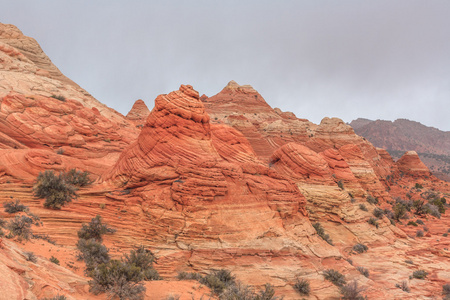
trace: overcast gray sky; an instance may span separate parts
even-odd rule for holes
[[[444,0],[348,0],[269,1],[263,0],[220,1],[206,0],[124,1],[106,0],[66,1],[2,0],[0,12],[0,22],[15,24],[27,35],[35,38],[47,54],[64,74],[79,84],[99,100],[126,115],[136,99],[143,99],[151,109],[157,95],[177,89],[180,84],[192,84],[199,93],[211,96],[217,93],[231,80],[250,85],[257,89],[270,105],[317,123],[324,117],[338,117],[348,122],[359,117],[390,120],[406,118],[450,132],[450,0]]]

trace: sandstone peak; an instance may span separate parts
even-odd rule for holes
[[[407,151],[396,163],[396,164],[401,172],[414,176],[429,176],[432,174],[431,173],[428,168],[421,160],[418,155],[416,151]]]
[[[236,82],[233,80],[231,80],[224,89],[237,90],[241,91],[250,92],[256,93],[257,91],[250,85],[240,85]]]
[[[126,116],[127,119],[133,122],[138,126],[143,126],[143,123],[144,125],[146,119],[150,113],[150,111],[147,106],[143,100],[139,99],[139,100],[135,101],[131,109]]]

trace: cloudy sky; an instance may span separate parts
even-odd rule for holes
[[[35,38],[60,70],[102,102],[124,114],[128,112],[135,100],[143,99],[151,109],[156,95],[178,89],[180,84],[192,84],[196,90],[209,96],[216,94],[231,80],[256,88],[271,106],[294,112],[299,117],[318,123],[324,117],[338,117],[348,122],[359,117],[390,120],[406,118],[450,132],[450,0],[444,0],[327,0],[289,1],[244,0],[236,1],[190,0],[138,1],[94,0],[62,1],[11,0],[1,4],[0,22],[15,24],[27,35]]]

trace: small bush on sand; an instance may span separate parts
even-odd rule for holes
[[[102,236],[105,234],[111,234],[115,232],[116,232],[116,230],[112,228],[111,228],[107,225],[102,223],[102,219],[100,215],[97,215],[97,216],[91,219],[90,223],[86,224],[82,224],[82,228],[78,231],[78,237],[81,239],[90,240],[88,239],[93,239],[97,241],[102,242]]]
[[[341,287],[345,285],[346,283],[345,276],[339,272],[333,269],[326,269],[323,274],[325,279],[331,282],[335,285]]]
[[[313,226],[315,229],[318,235],[329,244],[332,245],[333,245],[333,242],[329,235],[325,233],[325,231],[321,224],[318,222],[316,223],[314,223]]]
[[[17,212],[26,212],[29,210],[28,207],[20,203],[20,200],[15,200],[17,201],[10,201],[3,203],[4,211],[10,214],[13,214]]]
[[[76,192],[76,188],[72,185],[68,183],[65,179],[63,174],[56,175],[53,171],[48,170],[43,173],[39,173],[37,180],[33,188],[34,194],[37,198],[45,198],[46,200],[43,206],[47,208],[57,209],[61,209],[61,207],[69,203],[77,197]]]
[[[360,294],[365,290],[359,286],[357,282],[358,281],[353,281],[341,287],[340,290],[342,297],[343,300],[362,300],[366,299]]]
[[[294,289],[300,293],[300,294],[308,296],[310,293],[310,284],[308,280],[302,279],[298,279],[294,285]]]
[[[352,249],[356,252],[359,253],[363,253],[367,251],[368,249],[369,248],[365,245],[360,243],[356,244],[355,244]]]

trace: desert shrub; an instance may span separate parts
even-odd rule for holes
[[[414,210],[414,214],[415,214],[420,216],[426,214],[427,212],[425,204],[423,200],[414,200],[413,203],[412,207]]]
[[[379,225],[376,219],[372,217],[370,219],[369,217],[368,223],[371,225],[375,226],[377,229]]]
[[[446,198],[436,198],[432,200],[431,199],[430,203],[438,208],[438,209],[441,214],[444,213],[445,213],[446,210],[445,206],[445,202],[442,202],[442,199],[446,200],[444,199]]]
[[[325,279],[331,282],[335,285],[341,287],[345,285],[346,283],[345,276],[339,272],[333,269],[326,269],[323,274]]]
[[[369,274],[369,270],[368,269],[361,266],[358,266],[356,269],[364,276],[368,278],[370,273]]]
[[[417,227],[419,225],[417,223],[413,221],[409,221],[407,225],[409,225]]]
[[[67,297],[64,295],[60,295],[58,294],[56,295],[51,298],[43,298],[40,300],[67,300]]]
[[[444,299],[450,299],[450,284],[445,284],[444,286],[443,284],[443,288],[442,295],[446,296],[445,297]]]
[[[379,201],[377,197],[374,197],[370,195],[369,194],[366,198],[366,201],[371,204],[376,205],[380,202]]]
[[[3,229],[6,225],[6,221],[2,218],[0,216],[0,227],[3,227]]]
[[[265,283],[264,289],[259,291],[259,292],[254,299],[255,300],[279,300],[280,298],[274,296],[275,292],[272,285],[268,283],[266,285]]]
[[[50,260],[49,258],[50,262],[51,262],[58,265],[60,264],[60,262],[56,257],[52,256],[51,256]]]
[[[421,279],[425,279],[428,274],[426,271],[422,270],[418,270],[413,272],[412,278]]]
[[[338,187],[342,190],[344,189],[344,186],[342,181],[340,179],[337,183]]]
[[[359,253],[363,253],[367,251],[368,249],[369,248],[365,245],[360,243],[356,244],[351,248],[356,252]]]
[[[101,216],[97,215],[96,217],[92,218],[89,224],[83,224],[81,228],[78,232],[78,237],[81,239],[89,240],[90,239],[94,239],[100,242],[102,241],[102,236],[105,234],[112,233],[116,232],[116,230],[112,228],[108,227],[108,225],[104,224],[102,224],[102,221]]]
[[[422,220],[418,219],[415,221],[417,224],[424,225],[424,222]]]
[[[423,187],[421,184],[417,183],[415,185],[416,190],[417,189],[422,189]]]
[[[240,282],[235,283],[230,285],[219,295],[219,300],[236,300],[240,299],[251,300],[276,300],[280,298],[274,296],[275,292],[273,288],[270,284],[266,284],[264,289],[259,291],[258,293],[255,293],[252,288]]]
[[[407,214],[407,209],[405,205],[401,203],[396,203],[393,208],[393,216],[396,221],[400,221],[400,219],[404,218]]]
[[[66,101],[66,98],[64,96],[60,95],[53,95],[50,97],[61,101],[64,102]]]
[[[140,268],[118,260],[112,260],[107,263],[103,263],[95,267],[89,274],[92,279],[89,282],[91,292],[97,294],[105,292],[113,298],[117,297],[120,299],[142,299],[145,288],[140,282],[142,279],[142,273]]]
[[[33,252],[24,252],[25,259],[28,261],[30,261],[34,263],[38,262],[37,261],[37,259]]]
[[[123,261],[127,264],[133,265],[140,268],[143,273],[143,280],[157,280],[161,279],[157,271],[153,267],[152,265],[155,260],[155,257],[151,251],[147,249],[143,246],[141,246],[131,251],[129,255],[124,255]]]
[[[375,208],[373,211],[373,215],[377,218],[379,219],[383,217],[384,213],[384,210],[383,210],[379,208]]]
[[[423,229],[423,231],[428,232],[429,230],[430,229],[426,226],[424,226]]]
[[[26,212],[28,211],[28,207],[20,203],[20,200],[15,200],[17,201],[10,201],[3,203],[4,211],[10,214],[12,214],[18,212]]]
[[[76,188],[72,185],[66,182],[63,174],[56,175],[53,171],[48,170],[44,172],[45,173],[40,172],[37,178],[37,180],[33,188],[34,193],[37,198],[45,198],[46,200],[43,206],[47,208],[57,209],[61,209],[61,207],[70,202],[77,197],[76,192]]]
[[[48,235],[42,234],[33,234],[33,238],[37,239],[41,239],[46,241],[54,245],[56,245],[56,242],[49,237]]]
[[[89,178],[90,173],[86,171],[82,172],[73,168],[68,171],[62,173],[66,182],[75,186],[82,187],[90,185],[93,181]]]
[[[409,293],[410,291],[410,289],[407,283],[407,281],[402,281],[402,283],[401,284],[397,283],[395,286],[398,288],[402,289],[404,291]]]
[[[333,244],[332,240],[328,234],[326,234],[324,229],[320,223],[318,222],[316,223],[314,223],[313,226],[315,229],[318,235],[329,244],[332,245],[334,245]]]
[[[423,237],[424,236],[424,232],[421,230],[417,230],[416,235],[416,237]]]
[[[428,203],[424,205],[426,213],[427,213],[437,218],[440,218],[441,216],[441,214],[438,207],[432,204]]]
[[[9,230],[12,237],[18,236],[21,239],[29,240],[32,235],[31,225],[33,224],[33,220],[27,216],[17,216],[8,223],[7,227]]]
[[[413,261],[408,259],[409,260],[405,260],[405,263],[412,264],[414,264]]]
[[[302,279],[297,279],[296,283],[294,285],[294,289],[300,293],[300,294],[308,296],[310,293],[310,284],[308,280]]]
[[[218,294],[222,293],[225,289],[225,288],[235,284],[235,277],[231,275],[230,271],[223,269],[219,269],[221,270],[214,270],[202,278],[200,282],[205,285],[209,287],[212,291],[213,293]]]
[[[358,281],[353,281],[341,287],[340,286],[340,291],[343,300],[362,300],[366,299],[360,294],[365,290],[359,286],[357,282]]]
[[[359,204],[359,208],[362,210],[367,212],[368,210],[366,206],[364,205],[366,204]]]
[[[94,239],[90,239],[88,240],[84,239],[80,239],[77,244],[77,247],[80,252],[79,257],[80,259],[84,260],[86,265],[86,269],[88,272],[93,269],[97,266],[101,264],[105,264],[110,261],[110,257],[108,253],[109,251],[106,246],[102,244]]]
[[[448,233],[444,233],[443,236],[443,237],[447,237],[448,235]]]
[[[179,300],[180,296],[178,295],[170,295],[166,297],[165,300]]]
[[[200,274],[196,272],[179,272],[177,276],[177,279],[182,280],[195,280],[200,281],[202,277],[201,274]]]

